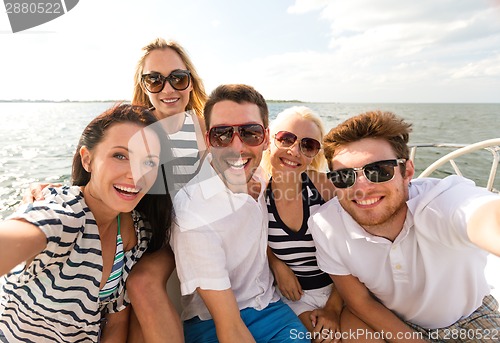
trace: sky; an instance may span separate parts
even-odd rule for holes
[[[40,26],[13,34],[5,11],[0,12],[0,99],[101,100],[131,100],[134,68],[142,47],[156,37],[177,40],[187,50],[204,82],[208,93],[222,83],[244,83],[252,85],[269,100],[299,100],[308,102],[427,103],[500,103],[500,0],[225,0],[80,0],[76,7],[62,16]]]

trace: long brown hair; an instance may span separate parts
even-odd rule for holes
[[[85,146],[89,151],[93,151],[104,138],[108,129],[113,125],[119,123],[133,123],[144,127],[148,126],[154,131],[160,140],[162,160],[172,159],[171,149],[168,143],[168,138],[166,134],[159,125],[154,125],[158,120],[154,114],[143,106],[123,105],[117,105],[107,110],[92,120],[83,131],[75,152],[73,159],[71,180],[73,185],[79,186],[83,186],[87,185],[91,177],[91,173],[86,171],[83,166],[80,153],[81,146]],[[172,200],[168,190],[167,182],[165,182],[163,170],[160,170],[154,185],[155,192],[146,194],[137,205],[136,209],[143,214],[151,226],[152,232],[152,237],[147,251],[153,251],[158,249],[168,241],[171,227],[173,212]]]

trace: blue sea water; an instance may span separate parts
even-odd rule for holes
[[[72,157],[81,132],[91,119],[114,104],[105,102],[83,103],[28,103],[0,103],[0,219],[10,214],[19,202],[25,189],[33,181],[68,182],[71,169]],[[370,110],[385,110],[394,112],[413,124],[411,143],[432,143],[436,142],[457,143],[473,143],[481,140],[500,137],[500,104],[426,104],[309,103],[269,102],[271,120],[282,110],[293,105],[309,106],[323,118],[326,127],[331,128],[351,116]],[[487,155],[479,154],[479,156],[469,157],[463,161],[466,176],[474,178],[480,185],[489,165],[485,159]],[[420,170],[444,153],[436,149],[428,149],[417,153],[416,160],[417,170]],[[500,188],[497,176],[496,189]]]

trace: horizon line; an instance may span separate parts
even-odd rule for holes
[[[453,102],[445,101],[441,102],[433,101],[424,102],[406,101],[408,102],[400,101],[395,102],[391,101],[380,101],[376,102],[364,101],[355,101],[357,102],[349,101],[306,101],[294,99],[292,100],[270,99],[265,102],[276,103],[296,103],[341,104],[500,104],[500,102],[475,102],[471,101],[461,102]],[[43,99],[0,99],[0,103],[124,103],[130,103],[131,100],[126,99],[86,100],[71,100],[67,99],[63,100]]]

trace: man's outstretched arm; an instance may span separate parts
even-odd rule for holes
[[[401,334],[406,332],[410,333],[415,332],[401,320],[391,311],[382,304],[372,297],[365,285],[352,275],[347,275],[337,276],[331,275],[337,289],[351,313],[363,321],[375,331],[389,333],[386,337],[411,337],[412,335],[407,335]],[[427,341],[418,339],[410,340],[395,340],[387,340],[390,342],[406,342],[423,343]]]
[[[500,256],[500,199],[498,200],[491,201],[479,207],[470,218],[467,224],[467,233],[470,240],[480,248],[498,256]]]
[[[197,291],[207,307],[214,321],[219,342],[224,343],[232,343],[236,342],[247,343],[255,343],[255,340],[241,318],[239,309],[234,294],[231,289],[223,290],[203,290],[197,287]]]

